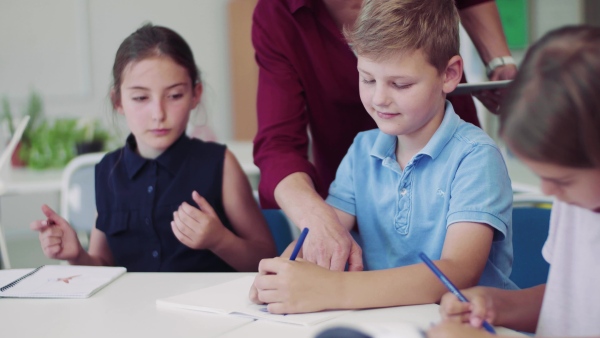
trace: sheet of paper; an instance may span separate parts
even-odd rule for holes
[[[171,297],[160,299],[157,300],[157,306],[226,314],[236,315],[300,325],[311,325],[319,323],[341,315],[350,311],[326,311],[313,313],[297,314],[288,314],[284,315],[268,313],[265,305],[258,305],[251,302],[247,296],[254,280],[254,276],[248,276],[214,286]]]

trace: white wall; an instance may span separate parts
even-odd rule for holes
[[[99,117],[110,124],[112,112],[107,96],[111,81],[111,71],[115,53],[121,41],[146,21],[172,28],[184,37],[191,46],[198,66],[202,73],[205,86],[203,105],[208,114],[209,124],[214,130],[219,140],[224,141],[231,138],[231,116],[227,16],[227,0],[171,0],[165,1],[128,0],[0,0],[0,96],[7,95],[11,101],[14,111],[20,112],[32,87],[41,93],[44,99],[46,116],[86,116]]]

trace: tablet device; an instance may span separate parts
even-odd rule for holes
[[[511,82],[511,80],[505,80],[501,81],[493,81],[474,83],[461,83],[457,85],[456,89],[452,92],[447,95],[451,96],[458,95],[471,94],[475,92],[486,90],[491,90],[504,88],[508,86]]]

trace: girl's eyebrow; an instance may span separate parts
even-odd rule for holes
[[[141,90],[149,90],[149,88],[141,86],[135,85],[130,87],[126,88],[128,89]],[[178,86],[185,86],[188,84],[184,82],[180,82],[182,83],[177,83],[169,86],[164,89],[170,89],[174,88]]]

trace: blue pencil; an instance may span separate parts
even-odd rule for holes
[[[450,281],[434,263],[429,259],[426,254],[422,252],[418,255],[423,261],[441,281],[445,285],[447,289],[451,292],[462,302],[468,302],[468,300]],[[492,325],[490,325],[487,321],[483,321],[482,325],[485,330],[493,334],[496,333]]]
[[[295,260],[299,252],[308,233],[309,229],[310,228],[304,228],[301,233],[299,237],[292,253],[290,257],[290,260]]]

